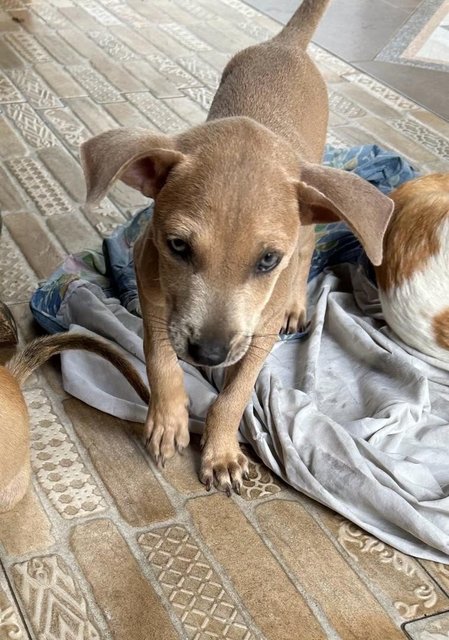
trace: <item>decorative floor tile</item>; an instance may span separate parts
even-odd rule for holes
[[[351,100],[344,96],[336,92],[331,91],[333,92],[329,92],[329,106],[330,110],[342,116],[349,118],[358,118],[363,116],[367,113],[365,110]]]
[[[163,75],[170,79],[177,88],[183,88],[198,85],[198,81],[184,69],[168,57],[158,54],[153,54],[146,57],[156,69]]]
[[[166,133],[170,133],[177,132],[186,128],[186,123],[160,101],[148,93],[140,93],[128,94],[127,98],[132,103],[152,122],[162,131]]]
[[[258,42],[265,41],[273,37],[278,31],[274,29],[270,30],[265,27],[259,25],[249,21],[245,21],[238,24],[237,25],[238,28]]]
[[[187,530],[182,526],[171,526],[144,534],[138,538],[139,544],[145,553],[147,560],[183,625],[189,639],[198,640],[208,638],[220,638],[224,639],[237,638],[244,640],[254,639],[241,614],[216,573]]]
[[[209,88],[205,87],[189,87],[184,89],[184,93],[190,97],[202,107],[205,111],[209,111],[214,95],[214,94]]]
[[[445,612],[440,614],[411,622],[405,625],[404,629],[408,637],[412,640],[449,640],[449,612]]]
[[[197,78],[201,83],[206,85],[212,89],[217,89],[220,81],[220,75],[215,68],[209,65],[198,57],[196,56],[185,56],[177,59],[177,62],[186,69],[189,73]]]
[[[79,640],[100,640],[100,635],[95,627],[84,596],[75,577],[70,569],[60,557],[53,555],[33,558],[25,562],[14,565],[12,571],[16,587],[37,638],[41,640],[59,640],[73,638]],[[16,637],[10,635],[11,640]]]
[[[393,126],[401,131],[410,138],[444,159],[449,159],[449,140],[444,138],[439,134],[424,126],[412,118],[407,119],[396,120],[392,122]]]
[[[50,124],[53,129],[68,147],[77,152],[81,143],[90,137],[90,134],[86,128],[71,112],[68,108],[43,111],[42,115],[46,121]]]
[[[101,236],[105,237],[109,235],[120,225],[124,223],[126,219],[112,204],[109,200],[103,200],[101,204],[91,209],[84,207],[81,209],[85,217],[95,228]]]
[[[186,11],[192,16],[202,21],[206,21],[213,20],[217,15],[209,11],[202,6],[191,0],[176,0],[176,4]]]
[[[104,511],[106,505],[97,485],[82,460],[78,451],[52,408],[48,397],[42,389],[33,389],[25,393],[30,415],[31,427],[31,455],[32,467],[38,481],[51,503],[61,516],[66,519],[71,519]]]
[[[47,86],[38,75],[28,68],[22,69],[14,69],[9,71],[9,76],[15,84],[27,98],[30,105],[36,109],[51,108],[62,106],[61,102],[58,98]]]
[[[129,6],[124,3],[111,3],[108,7],[119,19],[129,24],[133,27],[139,29],[145,29],[148,25],[148,21],[137,12]]]
[[[230,7],[240,14],[248,18],[254,18],[258,16],[258,12],[251,8],[243,2],[239,0],[221,0],[222,3],[227,6]]]
[[[23,629],[23,626],[17,609],[8,587],[6,577],[0,565],[0,640],[25,640],[27,636]]]
[[[19,102],[24,102],[25,98],[21,94],[5,74],[0,70],[0,103]]]
[[[37,278],[12,240],[6,229],[2,229],[2,233],[0,245],[0,298],[3,302],[7,303],[27,302],[35,288],[37,283]]]
[[[449,608],[449,600],[426,571],[423,570],[418,561],[396,550],[367,533],[352,523],[339,516],[320,508],[320,517],[330,529],[341,547],[365,574],[378,585],[391,599],[393,605],[401,617],[405,621]]]
[[[69,66],[68,69],[73,76],[88,92],[95,101],[99,103],[106,103],[110,102],[123,101],[124,99],[114,86],[107,82],[100,74],[90,67],[82,65]]]
[[[36,40],[33,36],[23,31],[17,31],[19,32],[12,33],[5,36],[5,39],[17,52],[30,63],[51,61],[51,58],[49,54]]]
[[[183,26],[176,23],[166,23],[158,25],[160,29],[171,36],[185,47],[196,52],[203,52],[211,49],[210,45],[209,45],[198,38],[191,32]]]
[[[345,78],[349,81],[358,84],[374,95],[380,98],[393,107],[402,111],[411,111],[418,110],[420,107],[386,86],[378,82],[365,74],[355,73],[352,70],[349,74],[345,74]]]
[[[57,143],[57,139],[45,125],[42,120],[28,104],[21,104],[16,103],[6,105],[5,110],[6,115],[10,118],[24,139],[33,147],[38,148],[55,146]]]
[[[92,0],[78,0],[78,4],[101,24],[105,26],[114,26],[120,24],[120,20],[115,16],[108,11],[99,3]]]
[[[53,29],[61,29],[70,26],[70,23],[65,16],[54,7],[49,4],[48,1],[39,1],[37,2],[34,0],[31,6],[31,11],[43,20]]]
[[[244,481],[241,494],[247,500],[253,500],[265,497],[271,496],[281,491],[281,488],[274,478],[270,471],[263,464],[250,461],[249,466],[249,480]]]
[[[10,170],[15,177],[41,212],[44,217],[73,212],[73,206],[67,198],[63,190],[47,171],[35,159],[28,157],[12,159],[7,163]]]
[[[107,32],[97,31],[90,31],[88,34],[91,39],[100,47],[113,59],[122,62],[138,58],[136,54],[119,40]]]

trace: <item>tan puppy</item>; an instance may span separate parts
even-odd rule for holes
[[[306,284],[314,241],[314,223],[345,219],[362,241],[373,263],[381,262],[383,234],[393,207],[391,201],[357,176],[320,166],[328,121],[327,94],[323,79],[304,50],[329,0],[305,0],[285,28],[273,39],[240,52],[226,66],[206,123],[173,137],[140,129],[119,129],[101,134],[82,145],[81,156],[87,184],[87,198],[91,204],[101,199],[116,178],[155,199],[154,218],[135,246],[135,265],[144,326],[144,346],[152,396],[146,427],[149,450],[162,463],[188,444],[188,402],[178,357],[197,366],[228,366],[225,386],[207,415],[200,477],[209,489],[213,481],[229,493],[232,486],[239,493],[242,478],[247,472],[247,460],[238,447],[236,432],[261,367],[281,328],[294,333],[306,320]]]
[[[386,321],[403,341],[421,352],[449,362],[449,174],[432,174],[407,182],[393,192],[391,196],[395,204],[394,214],[384,239],[384,264],[376,269],[380,299]]]
[[[0,367],[0,514],[14,507],[23,497],[27,489],[30,478],[29,423],[27,410],[21,387],[30,374],[54,355],[68,349],[80,349],[90,351],[106,359],[118,369],[127,379],[145,403],[149,403],[149,392],[136,370],[116,349],[110,347],[106,342],[83,335],[69,334],[57,334],[35,340],[28,345],[4,367]]]

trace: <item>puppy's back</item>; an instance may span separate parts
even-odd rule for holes
[[[386,321],[404,342],[424,353],[449,361],[449,174],[433,174],[405,183],[389,196],[395,201],[395,210],[384,240],[384,262],[376,271],[381,302]]]
[[[0,513],[8,510],[22,498],[28,486],[30,474],[29,451],[29,437],[28,414],[24,399],[19,384],[10,372],[5,367],[0,367],[0,388],[1,392],[0,415]]]

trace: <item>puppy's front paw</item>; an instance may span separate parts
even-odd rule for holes
[[[280,331],[281,334],[290,334],[301,333],[305,331],[307,327],[307,313],[306,309],[298,305],[294,304],[285,313],[283,325]]]
[[[151,403],[147,419],[144,430],[144,438],[145,446],[156,462],[164,467],[167,460],[173,457],[176,451],[181,452],[189,443],[189,417],[187,403],[182,402],[177,404]]]
[[[226,492],[229,497],[233,488],[239,496],[241,493],[242,479],[249,479],[248,459],[241,451],[237,441],[229,442],[215,442],[211,439],[205,439],[203,448],[201,465],[200,480],[205,485],[208,492],[213,484],[217,489]]]

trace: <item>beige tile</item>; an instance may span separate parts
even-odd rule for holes
[[[71,547],[90,585],[97,603],[104,613],[113,636],[118,639],[147,640],[151,639],[166,640],[177,639],[178,636],[159,597],[144,577],[128,546],[113,523],[108,520],[96,520],[73,528],[71,538]]]
[[[134,105],[161,131],[168,133],[173,133],[181,131],[187,128],[186,123],[174,110],[170,108],[172,100],[188,100],[188,99],[179,98],[159,100],[153,96],[149,91],[145,93],[135,93],[127,95],[127,99]]]
[[[45,551],[55,543],[50,522],[44,510],[31,486],[24,498],[10,511],[0,515],[0,542],[9,556],[18,556],[30,553]]]
[[[125,99],[117,88],[106,80],[103,75],[91,66],[86,64],[73,65],[67,68],[76,81],[85,89],[93,100],[97,103],[119,102]]]
[[[326,637],[325,633],[313,615],[309,607],[257,533],[242,513],[234,501],[221,494],[217,494],[202,498],[192,499],[187,505],[202,538],[226,572],[258,627],[265,636],[278,640],[290,640],[296,637],[300,628],[304,638],[311,640]]]
[[[0,166],[0,182],[1,186],[0,193],[0,209],[3,213],[11,211],[17,211],[25,209],[27,206],[26,200],[17,187],[2,168]],[[4,131],[3,125],[1,128]],[[7,133],[6,140],[8,137]]]
[[[71,111],[70,106],[62,109],[57,109],[45,110],[41,112],[43,118],[58,136],[68,149],[77,154],[81,143],[88,138],[91,134],[83,124]]]
[[[62,65],[73,65],[82,63],[82,59],[75,50],[64,41],[58,33],[52,33],[40,33],[36,34],[36,39],[51,55],[54,61]]]
[[[186,129],[188,125],[194,126],[205,122],[207,114],[200,106],[188,97],[182,98],[167,98],[162,101],[166,105],[184,121],[182,128]]]
[[[13,69],[9,71],[9,76],[27,99],[28,103],[35,109],[52,108],[62,106],[61,102],[51,89],[46,84],[39,75],[30,69],[21,69]]]
[[[405,621],[422,616],[431,614],[449,608],[449,599],[427,573],[423,570],[418,561],[396,550],[363,531],[353,524],[336,515],[327,509],[319,508],[319,517],[333,536],[340,550],[346,559],[354,561],[356,565],[372,588],[380,590],[396,610],[399,616]]]
[[[32,293],[37,285],[37,278],[11,237],[7,229],[3,227],[1,236],[0,249],[0,298],[5,304],[28,302]]]
[[[85,201],[85,186],[83,174],[80,166],[66,150],[61,146],[56,146],[50,149],[43,149],[38,153],[39,157],[48,170],[49,170],[68,194],[77,202],[81,203]]]
[[[379,118],[372,116],[367,116],[358,120],[358,126],[378,138],[378,141],[387,147],[398,151],[408,158],[418,163],[430,162],[437,159],[435,155],[423,147],[399,132],[396,127],[391,126]]]
[[[114,500],[122,516],[131,526],[142,527],[152,523],[172,519],[175,515],[175,511],[164,491],[152,472],[137,445],[135,436],[129,436],[130,424],[100,412],[76,400],[69,400],[64,403],[65,410],[71,420],[77,434],[87,450],[92,461]]]
[[[189,446],[183,451],[182,455],[178,455],[173,458],[164,470],[164,478],[181,493],[188,494],[192,492],[204,490],[204,486],[200,481],[198,476],[200,467],[200,448],[198,439],[192,437]]]
[[[183,626],[187,637],[192,638],[220,638],[250,640],[256,639],[241,614],[238,607],[224,586],[220,577],[211,566],[209,562],[185,527],[176,525],[164,528],[160,528],[140,536],[138,541],[152,570]]]
[[[112,103],[104,106],[105,108],[112,117],[116,120],[119,125],[127,127],[135,127],[152,128],[157,131],[157,127],[144,116],[143,113],[134,106],[128,102],[123,102],[119,103]]]
[[[123,224],[126,220],[125,216],[113,206],[111,202],[104,199],[101,205],[92,208],[86,207],[81,207],[81,210],[85,217],[102,237],[109,235],[117,226]],[[92,245],[92,241],[91,239],[90,245]]]
[[[25,396],[29,410],[31,426],[31,459],[33,472],[47,497],[59,515],[67,521],[77,517],[100,513],[105,510],[106,504],[97,484],[85,464],[78,450],[69,435],[61,420],[55,412],[45,391],[41,389],[33,389],[26,391]]]
[[[2,568],[0,566],[0,637],[3,640],[25,640],[28,636],[23,626],[20,615],[13,598],[7,585],[6,575],[4,573]]]
[[[2,69],[9,69],[18,68],[24,66],[23,60],[16,54],[11,46],[7,44],[7,42],[3,40],[0,40],[0,58],[2,65]]]
[[[125,214],[130,217],[136,213],[141,208],[149,205],[150,200],[138,191],[126,185],[118,180],[109,192],[109,196]]]
[[[155,67],[145,60],[131,60],[125,63],[124,62],[124,67],[136,77],[143,79],[147,88],[151,90],[152,94],[158,98],[182,96],[182,92],[170,78],[158,72]]]
[[[15,564],[12,569],[12,573],[16,588],[34,632],[36,638],[44,640],[73,637],[88,640],[97,640],[101,637],[96,626],[79,583],[72,570],[60,556],[56,555],[34,557],[24,562]]]
[[[60,12],[65,16],[78,28],[84,31],[92,30],[96,30],[100,27],[100,23],[93,18],[89,13],[79,6],[74,6],[72,7],[61,7]]]
[[[408,623],[405,627],[406,632],[411,640],[446,640],[449,636],[449,612],[445,612],[431,617]]]
[[[74,212],[74,207],[64,191],[59,184],[44,167],[41,163],[29,156],[24,157],[15,158],[7,162],[8,168],[45,218]]]
[[[307,594],[320,606],[330,623],[334,627],[341,638],[362,638],[366,640],[399,640],[404,637],[401,631],[388,616],[373,596],[335,548],[331,541],[300,503],[282,500],[274,500],[256,507],[256,515],[262,530],[282,556]]]
[[[92,249],[99,250],[101,246],[101,238],[99,234],[79,211],[68,214],[62,214],[51,218],[47,223],[49,228],[57,238],[67,253],[71,254],[80,252],[86,249]]]
[[[445,593],[449,596],[449,565],[430,561],[420,560],[420,563],[424,568],[433,578],[441,587]]]
[[[90,60],[92,66],[120,91],[125,93],[139,91],[146,91],[147,87],[138,74],[132,75],[123,65],[112,60],[107,55],[101,54],[93,56]],[[121,104],[120,102],[115,104]]]
[[[24,140],[32,147],[37,149],[41,148],[54,146],[57,142],[56,138],[44,123],[38,113],[28,104],[13,103],[5,105],[4,111]]]
[[[356,104],[362,107],[369,112],[381,118],[389,119],[393,119],[397,118],[400,111],[394,108],[387,102],[382,100],[381,96],[377,97],[367,91],[360,85],[343,81],[335,89],[335,91],[351,100]]]
[[[103,106],[96,104],[89,98],[81,97],[67,100],[67,105],[89,130],[94,135],[116,126],[114,121],[109,117]]]
[[[69,64],[79,64],[80,60],[79,56],[83,56],[81,60],[86,59],[88,60],[95,55],[101,55],[102,51],[94,42],[79,29],[72,28],[68,29],[63,29],[58,32],[64,40],[73,50],[79,54],[77,61]]]
[[[269,497],[281,491],[280,481],[276,479],[273,475],[262,463],[251,461],[249,463],[249,479],[244,481],[242,487],[241,494],[244,499],[249,501]]]
[[[67,98],[82,96],[86,96],[86,90],[73,80],[73,79],[61,66],[51,61],[51,63],[42,63],[35,65],[36,71],[42,76],[55,92],[58,97]]]
[[[153,54],[158,54],[158,49],[145,38],[125,25],[121,25],[117,26],[111,27],[110,31],[115,35],[131,49],[142,56],[145,56]]]
[[[5,217],[4,221],[15,242],[20,249],[30,265],[40,279],[46,278],[59,266],[63,259],[64,253],[51,236],[45,226],[38,217],[30,213],[21,213],[11,214]]]
[[[2,116],[0,116],[0,138],[1,142],[0,149],[0,154],[1,158],[6,159],[15,156],[24,154],[26,151],[26,146],[18,136],[6,119]],[[3,182],[2,187],[3,189]]]

